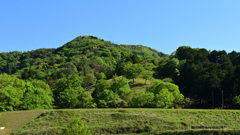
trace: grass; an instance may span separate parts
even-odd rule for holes
[[[20,111],[4,112],[0,113],[0,127],[5,127],[5,129],[4,130],[0,130],[0,134],[3,134],[10,133],[15,130],[19,128],[20,126],[29,122],[37,117],[45,111],[43,110],[33,110],[31,111]]]
[[[151,84],[151,80],[147,80],[145,85],[145,79],[139,78],[135,78],[134,80],[134,84],[132,79],[129,80],[129,83],[131,90],[138,90],[145,91],[146,87],[147,87]],[[92,86],[89,86],[91,92],[94,91],[95,87],[95,85],[90,85]],[[112,83],[112,79],[109,79],[108,82],[111,83]],[[119,76],[116,78],[120,78],[123,76]]]
[[[86,124],[93,133],[93,134],[102,133],[110,133],[114,134],[119,133],[124,134],[143,133],[151,132],[157,134],[167,133],[170,134],[180,134],[183,132],[200,132],[204,131],[215,132],[224,132],[235,131],[240,129],[240,111],[234,110],[207,110],[185,109],[144,109],[139,109],[71,109],[48,111],[43,112],[40,116],[34,119],[28,123],[23,125],[16,131],[13,133],[19,134],[23,134],[27,133],[32,134],[52,134],[59,133],[68,125],[68,121],[74,116],[86,121]]]

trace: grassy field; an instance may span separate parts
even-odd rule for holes
[[[18,128],[24,124],[28,123],[29,122],[37,117],[45,111],[43,110],[35,110],[33,111],[20,111],[4,112],[0,113],[0,127],[5,127],[5,129],[4,130],[0,130],[0,135],[2,134],[5,135],[6,133],[10,133]]]
[[[117,134],[129,134],[140,133],[145,134],[149,132],[153,134],[180,134],[189,132],[190,135],[193,132],[197,133],[208,132],[239,132],[235,130],[240,129],[240,111],[234,110],[217,110],[175,109],[74,109],[70,110],[66,109],[64,110],[42,111],[42,114],[35,118],[32,116],[40,113],[41,112],[27,111],[23,111],[28,114],[29,118],[27,117],[22,119],[33,119],[29,122],[20,126],[18,130],[13,133],[18,134],[53,134],[60,133],[68,124],[69,120],[73,117],[86,121],[86,124],[93,133],[94,134],[101,133],[109,134],[107,133]],[[9,120],[13,123],[16,118],[10,116]],[[7,117],[12,115],[1,113]],[[1,119],[4,117],[0,116],[0,121],[4,121]],[[10,126],[13,127],[19,127],[17,126]]]

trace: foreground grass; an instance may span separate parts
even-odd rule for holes
[[[73,117],[77,117],[85,121],[90,130],[95,134],[99,133],[126,134],[142,133],[143,134],[150,132],[153,134],[181,134],[189,132],[190,135],[194,132],[194,134],[202,133],[202,131],[217,132],[230,132],[235,134],[240,127],[240,111],[232,110],[208,110],[174,109],[81,109],[71,110],[65,109],[67,110],[62,110],[46,111],[36,118],[23,126],[13,133],[18,134],[60,134],[63,129],[68,125],[68,121]]]
[[[4,134],[10,133],[18,128],[22,125],[25,124],[34,119],[44,112],[44,110],[35,110],[33,111],[20,111],[4,112],[0,113],[0,127],[5,127],[5,129],[4,130],[0,130],[0,134],[6,135]]]

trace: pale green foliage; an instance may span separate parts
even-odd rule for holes
[[[70,122],[70,123],[67,127],[67,128],[63,130],[63,135],[92,135],[90,131],[87,126],[86,126],[84,121],[82,121],[78,118],[73,118]]]
[[[53,100],[52,96],[52,92],[49,86],[44,82],[40,80],[31,80],[31,82],[27,82],[26,85],[26,90],[23,98],[22,101],[21,99],[22,103],[20,107],[22,109],[28,110],[39,109],[52,109],[52,104]]]
[[[25,86],[25,82],[19,79],[14,76],[6,75],[8,74],[2,74],[4,75],[0,75],[0,102],[0,111],[9,111],[18,110],[17,108],[21,103],[20,99],[22,98],[26,88]]]
[[[106,75],[102,72],[97,75],[97,80],[106,79]]]
[[[142,64],[145,69],[151,71],[155,66],[153,63],[147,62],[143,64]]]
[[[150,93],[146,92],[148,93],[143,93],[140,95],[134,98],[131,104],[130,103],[130,107],[138,108],[145,107],[147,108],[154,107],[154,93]]]
[[[158,93],[160,94],[155,95],[156,108],[157,107],[162,108],[166,108],[171,107],[174,100],[174,98],[173,94],[168,91],[169,90],[165,88],[163,89]]]
[[[130,90],[129,83],[128,85],[129,80],[124,77],[123,77],[116,79],[115,82],[112,83],[110,89],[114,92],[121,96],[122,95],[126,95]]]
[[[119,97],[117,93],[115,93],[111,90],[105,90],[99,94],[98,99],[101,100],[110,101],[114,99]]]
[[[152,81],[151,85],[146,89],[146,91],[154,93],[155,95],[159,93],[161,89],[162,90],[164,87],[165,89],[165,83],[164,82],[160,80],[155,80],[157,81]]]
[[[14,76],[6,75],[8,74],[2,74],[4,75],[0,75],[0,103],[0,111],[10,111],[22,109],[27,110],[32,109],[48,109],[52,108],[52,103],[53,99],[52,97],[52,93],[49,87],[45,82],[36,80],[25,82],[19,79]]]
[[[181,93],[180,94],[179,87],[176,85],[168,82],[166,83],[165,84],[165,85],[169,92],[172,93],[172,94],[174,98],[174,103],[181,103],[183,101],[184,97]]]
[[[181,104],[183,102],[184,98],[185,97],[181,94],[177,85],[167,82],[166,83],[160,80],[156,80],[158,81],[153,81],[150,86],[146,89],[146,91],[154,93],[157,107],[166,108],[173,106],[173,104]]]
[[[141,77],[144,79],[145,79],[145,83],[146,85],[146,81],[149,80],[153,79],[152,75],[153,77],[153,72],[151,71],[146,70],[144,71],[143,72]]]

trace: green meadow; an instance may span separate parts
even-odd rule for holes
[[[166,135],[185,134],[216,134],[220,133],[231,134],[237,134],[240,127],[240,111],[236,110],[208,110],[186,109],[124,109],[69,109],[55,110],[27,111],[5,112],[1,113],[0,120],[0,126],[7,127],[0,132],[4,134],[4,130],[9,133],[16,134],[61,134],[62,130],[69,124],[69,120],[73,118],[78,118],[84,121],[93,134],[134,134],[138,133],[143,134],[162,134]]]

